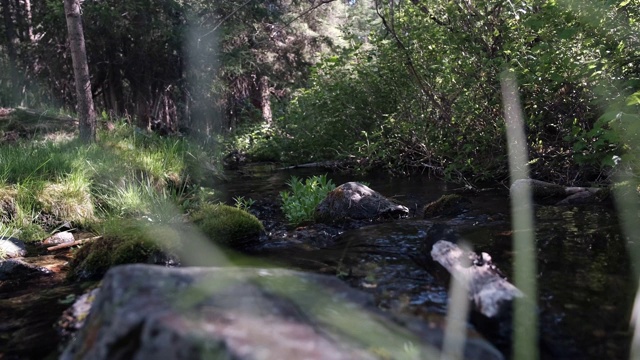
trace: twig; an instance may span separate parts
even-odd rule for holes
[[[101,236],[97,236],[95,237],[77,240],[72,242],[65,243],[54,246],[48,247],[47,250],[49,251],[53,251],[66,248],[73,247],[73,246],[82,244],[86,242],[97,240],[103,237]]]
[[[312,5],[312,6],[305,10],[301,13],[296,16],[292,19],[285,23],[273,32],[273,34],[276,34],[288,27],[294,22],[321,6],[335,1],[337,0],[322,0],[317,4],[313,4],[316,1],[312,1]]]
[[[249,4],[249,3],[254,0],[248,0],[236,8],[230,13],[221,20],[219,21],[217,25],[215,25],[213,29],[198,38],[198,43],[205,37],[206,37],[213,33],[225,22],[238,11],[242,8]]]

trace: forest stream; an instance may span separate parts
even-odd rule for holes
[[[379,307],[426,319],[433,314],[446,314],[447,288],[437,278],[438,274],[426,270],[419,261],[421,243],[430,227],[437,222],[444,222],[455,229],[476,251],[490,253],[495,265],[510,279],[512,258],[508,192],[505,187],[466,195],[471,201],[471,210],[454,218],[424,219],[416,215],[423,206],[444,194],[456,191],[461,187],[425,177],[391,178],[386,176],[352,177],[328,173],[328,177],[337,185],[350,181],[366,182],[371,188],[407,206],[413,212],[409,218],[367,225],[333,234],[334,241],[330,244],[309,246],[304,250],[300,247],[288,247],[285,243],[264,245],[251,251],[252,255],[291,268],[334,275],[353,286],[373,295]],[[538,300],[541,328],[541,357],[551,359],[628,359],[630,337],[629,320],[635,287],[631,278],[629,257],[613,206],[536,206],[536,241],[538,252]],[[0,359],[56,358],[59,339],[52,327],[72,298],[81,294],[86,285],[65,283],[60,271],[24,286],[0,287]],[[318,170],[302,169],[276,171],[268,167],[247,169],[242,173],[228,173],[228,180],[214,185],[223,200],[231,205],[238,196],[264,202],[275,202],[291,176],[305,177],[325,173]],[[509,358],[509,344],[502,338],[481,327],[481,323],[474,326]],[[60,265],[71,252],[55,255],[43,255],[30,261],[50,261]]]

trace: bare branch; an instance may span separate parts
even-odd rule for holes
[[[208,36],[213,33],[224,23],[237,12],[244,7],[254,0],[248,0],[236,8],[230,13],[221,20],[219,21],[217,25],[214,26],[214,28],[205,34],[198,38],[198,41],[201,41],[204,37]]]
[[[436,108],[444,114],[448,114],[448,112],[439,100],[435,97],[435,92],[429,83],[422,78],[415,67],[409,51],[397,34],[391,26],[385,17],[380,11],[379,0],[375,0],[376,13],[381,20],[386,30],[391,34],[403,53],[405,58],[405,64],[410,74],[415,80],[423,93],[431,102]]]
[[[338,0],[320,0],[316,5],[314,0],[313,2],[314,4],[309,8],[298,15],[291,20],[279,28],[281,29],[276,30],[276,33],[291,25],[291,24],[307,14],[323,5],[333,2]]]
[[[412,3],[419,9],[424,13],[428,15],[428,17],[432,20],[437,24],[448,28],[451,24],[447,21],[447,22],[441,20],[436,17],[431,12],[425,5],[421,3],[421,0],[411,0]]]

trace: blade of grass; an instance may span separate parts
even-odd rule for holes
[[[526,294],[526,298],[516,298],[514,308],[514,320],[513,358],[518,360],[527,359],[535,360],[539,358],[538,339],[538,324],[536,304],[537,294],[536,273],[536,255],[534,233],[534,217],[532,205],[531,187],[525,185],[512,192],[511,196],[512,222],[513,226],[514,274],[515,286]],[[516,180],[528,178],[527,143],[524,132],[524,124],[515,75],[510,71],[506,71],[501,74],[501,83],[505,121],[506,121],[510,176],[512,185]]]

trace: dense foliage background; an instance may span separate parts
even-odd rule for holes
[[[140,126],[166,132],[187,132],[205,140],[223,134],[229,148],[249,155],[252,159],[295,163],[342,159],[359,171],[383,167],[397,173],[430,172],[456,180],[504,180],[508,174],[499,75],[508,69],[516,72],[525,118],[532,172],[540,178],[563,183],[582,183],[605,180],[610,175],[616,155],[627,165],[633,165],[638,145],[632,138],[636,131],[640,98],[640,4],[627,0],[534,0],[514,1],[492,0],[388,0],[250,0],[221,2],[153,0],[100,0],[83,2],[83,16],[94,98],[103,118],[126,117]],[[75,109],[73,80],[62,1],[3,0],[0,45],[0,106]]]

